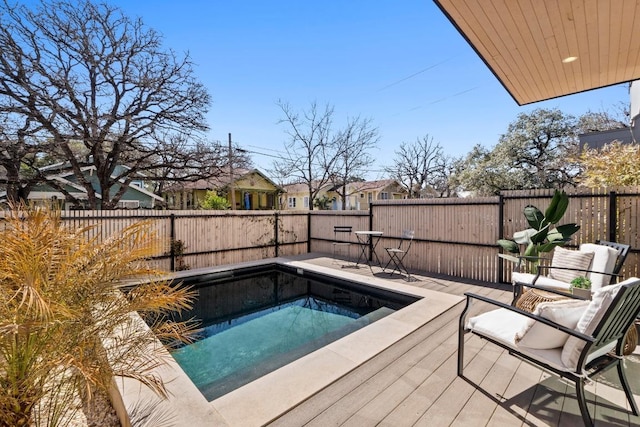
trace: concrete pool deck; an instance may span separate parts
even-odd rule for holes
[[[371,286],[417,296],[420,300],[392,314],[231,392],[208,403],[200,392],[172,358],[168,355],[168,364],[157,369],[157,374],[164,379],[170,396],[169,400],[163,400],[131,379],[119,379],[117,383],[128,413],[143,412],[145,407],[159,416],[166,414],[167,420],[194,427],[210,425],[234,427],[239,426],[260,426],[271,422],[355,369],[405,337],[452,308],[463,300],[460,296],[422,288],[410,284],[393,282],[382,278],[357,274],[345,269],[338,269],[315,264],[302,260],[283,258],[276,258],[267,260],[175,273],[177,278],[194,275],[214,273],[240,267],[277,263],[354,281]]]

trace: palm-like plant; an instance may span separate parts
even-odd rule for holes
[[[535,269],[542,253],[550,252],[557,246],[564,246],[580,228],[577,224],[572,223],[556,226],[567,210],[569,201],[568,195],[563,191],[556,190],[550,204],[544,213],[533,205],[529,205],[524,208],[523,213],[528,223],[530,228],[514,233],[512,239],[501,239],[497,241],[498,245],[509,253],[518,255],[499,254],[500,256],[516,263],[519,267],[523,260],[530,261]],[[525,250],[520,254],[522,244]]]
[[[149,268],[146,262],[156,242],[151,232],[149,223],[136,223],[117,235],[101,241],[98,236],[91,237],[92,228],[72,229],[64,226],[58,212],[48,209],[21,206],[7,211],[0,246],[0,425],[22,426],[31,425],[64,425],[74,407],[71,403],[79,395],[89,400],[95,390],[108,391],[116,375],[136,378],[161,395],[167,395],[162,380],[151,373],[151,369],[164,363],[163,352],[149,346],[156,341],[152,335],[187,341],[193,329],[189,322],[169,322],[167,314],[189,308],[194,294],[190,290],[172,286],[161,278],[162,273]],[[140,329],[135,311],[153,314],[157,322],[149,329]],[[144,278],[145,282],[126,294],[119,290],[122,280]]]

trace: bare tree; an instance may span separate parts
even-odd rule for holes
[[[308,110],[300,112],[294,111],[288,103],[279,100],[278,105],[284,114],[284,118],[278,122],[287,125],[286,133],[291,137],[285,144],[285,153],[282,159],[274,162],[272,171],[279,177],[287,177],[290,181],[307,184],[309,192],[309,209],[313,210],[313,203],[320,189],[330,182],[331,175],[340,154],[340,146],[336,138],[332,137],[331,128],[334,109],[327,104],[322,110],[316,102],[312,102]]]
[[[392,166],[385,168],[386,172],[393,178],[399,181],[408,192],[410,198],[419,198],[422,190],[425,190],[429,186],[433,186],[442,175],[446,162],[443,154],[443,150],[440,144],[434,142],[432,137],[425,135],[422,139],[418,138],[414,143],[409,144],[403,142],[395,153],[396,157]]]
[[[0,5],[0,91],[0,113],[11,118],[10,122],[23,124],[15,129],[4,129],[10,140],[19,140],[22,135],[28,135],[42,145],[36,151],[55,152],[63,156],[77,177],[78,184],[85,188],[90,207],[114,208],[130,182],[143,171],[151,171],[155,160],[162,157],[167,146],[163,141],[197,139],[207,128],[204,117],[211,99],[203,85],[196,80],[188,54],[181,56],[162,47],[162,38],[154,31],[145,27],[140,19],[133,20],[123,15],[120,10],[104,3],[96,4],[91,1],[44,0],[32,10],[23,5],[13,6],[5,0]],[[95,167],[97,188],[80,171],[87,161]],[[88,156],[78,158],[72,146],[79,141],[85,146]],[[197,164],[189,164],[192,152],[180,158],[189,168],[197,168]],[[128,167],[115,174],[117,166],[125,163]]]
[[[338,153],[337,161],[334,166],[334,171],[331,175],[331,180],[336,187],[336,191],[342,200],[341,206],[344,211],[347,207],[347,199],[349,195],[347,191],[347,184],[357,179],[366,172],[366,168],[372,164],[373,160],[369,152],[372,149],[376,146],[379,139],[379,133],[377,128],[373,127],[371,119],[365,119],[358,117],[348,119],[345,128],[337,133],[336,138]]]

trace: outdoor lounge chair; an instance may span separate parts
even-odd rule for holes
[[[606,241],[599,241],[595,244],[588,243],[580,245],[578,251],[572,251],[559,247],[555,248],[553,257],[550,265],[539,265],[537,274],[514,271],[512,275],[513,291],[513,303],[515,304],[521,296],[525,287],[535,283],[536,287],[570,292],[572,278],[583,276],[591,280],[591,290],[595,291],[616,281],[620,271],[629,251],[629,245],[622,244]]]
[[[401,275],[404,271],[407,276],[407,281],[410,281],[410,274],[403,263],[404,259],[411,247],[415,232],[412,230],[403,230],[402,236],[399,245],[396,247],[384,247],[389,256],[389,260],[383,269],[384,272],[391,262],[394,266],[394,267],[391,273],[392,276],[398,270]]]
[[[627,381],[623,359],[624,335],[640,312],[640,278],[631,278],[621,283],[604,287],[594,293],[592,300],[566,299],[560,301],[541,303],[533,314],[510,305],[471,293],[465,293],[467,303],[459,319],[457,374],[463,378],[465,333],[471,332],[508,351],[510,355],[520,358],[538,367],[554,373],[575,383],[577,398],[583,421],[586,426],[594,426],[587,406],[584,387],[586,381],[606,369],[616,367],[620,382],[634,415],[639,415],[638,408]],[[482,301],[498,308],[466,320],[467,314],[474,300]]]

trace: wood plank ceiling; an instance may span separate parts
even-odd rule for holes
[[[484,61],[519,105],[526,104],[634,80],[640,79],[640,32],[634,33],[634,28],[640,29],[640,0],[433,0]]]

